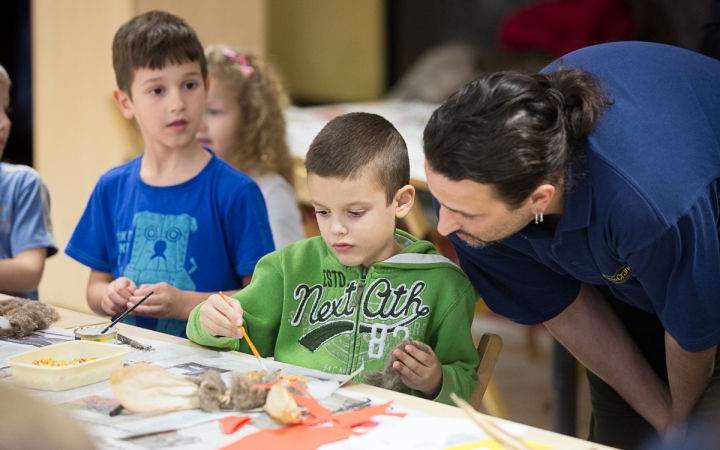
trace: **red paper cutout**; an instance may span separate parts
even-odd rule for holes
[[[373,417],[380,414],[391,415],[395,415],[403,417],[407,414],[403,413],[395,413],[386,411],[389,406],[392,402],[392,400],[384,404],[369,406],[337,414],[332,414],[328,419],[341,427],[347,427],[351,428],[367,421]]]
[[[224,434],[233,434],[245,425],[251,421],[251,416],[232,416],[220,419],[220,423]]]
[[[316,449],[322,445],[348,438],[352,432],[352,429],[333,426],[320,426],[312,427],[301,424],[272,430],[267,429],[248,435],[225,447],[220,450],[242,450],[253,449],[276,450],[311,450]]]
[[[349,438],[352,435],[359,434],[352,430],[354,426],[367,423],[369,419],[379,414],[405,416],[405,413],[388,412],[387,409],[392,401],[383,404],[365,407],[341,413],[332,414],[321,420],[328,422],[328,426],[319,426],[315,425],[321,418],[306,418],[302,424],[276,429],[267,429],[248,435],[225,447],[221,450],[245,450],[249,448],[261,448],[271,450],[284,450],[290,448],[294,450],[311,450],[325,444]],[[311,401],[317,401],[313,397]]]
[[[221,450],[237,450],[251,448],[260,448],[272,450],[284,450],[288,448],[295,450],[311,450],[325,444],[345,439],[353,435],[362,434],[353,430],[354,426],[376,424],[369,419],[380,414],[404,417],[406,413],[387,412],[392,401],[378,405],[369,406],[335,414],[323,406],[300,384],[293,382],[281,381],[281,383],[288,384],[304,394],[291,393],[297,404],[304,407],[311,415],[304,418],[302,424],[275,429],[265,429],[244,437]],[[255,385],[251,388],[268,388],[272,385]],[[327,424],[318,426],[321,422]]]

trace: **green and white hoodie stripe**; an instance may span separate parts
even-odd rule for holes
[[[366,268],[360,266],[350,267],[342,265],[320,237],[310,238],[284,247],[267,255],[258,262],[250,285],[232,297],[242,303],[244,325],[261,355],[283,362],[332,373],[349,374],[364,364],[366,370],[382,370],[385,357],[396,341],[405,338],[417,339],[431,346],[442,365],[443,385],[435,401],[452,404],[448,393],[454,392],[465,399],[469,398],[477,382],[476,370],[478,358],[471,334],[471,326],[477,294],[464,273],[451,261],[437,253],[432,244],[397,230],[395,239],[405,247],[399,254]],[[199,305],[191,313],[187,328],[188,337],[199,344],[250,353],[245,339],[210,336],[199,322]],[[406,393],[422,396],[419,392],[405,389]]]

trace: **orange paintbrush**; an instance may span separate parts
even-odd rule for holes
[[[256,348],[249,337],[242,325],[238,325],[238,327],[241,331],[251,349],[252,352],[264,370],[268,373],[270,373],[264,364]],[[223,293],[224,292],[219,292],[219,294],[225,302],[229,302]]]

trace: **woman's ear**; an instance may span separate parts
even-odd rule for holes
[[[123,91],[119,89],[115,89],[113,92],[113,96],[123,116],[127,119],[133,119],[134,115],[132,101],[129,95]]]
[[[395,214],[397,219],[404,218],[409,213],[413,206],[416,192],[414,186],[410,185],[406,185],[399,189],[395,196],[396,210]]]

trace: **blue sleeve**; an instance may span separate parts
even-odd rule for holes
[[[482,249],[470,248],[453,234],[450,238],[456,249],[461,267],[468,276],[485,303],[492,311],[517,323],[528,325],[532,325],[544,322],[556,316],[564,310],[576,299],[580,289],[580,281],[569,275],[559,273],[530,257],[508,247],[502,243],[496,243]]]
[[[227,216],[226,224],[228,224],[228,241],[234,252],[236,273],[240,276],[248,275],[253,272],[256,264],[262,257],[275,250],[266,207],[261,191],[255,183],[249,183],[232,201]]]
[[[718,197],[717,186],[712,185],[706,192],[680,220],[646,247],[632,251],[627,257],[628,264],[650,298],[657,313],[667,332],[687,351],[695,352],[705,350],[720,343],[720,243],[718,237]]]
[[[47,188],[40,177],[26,176],[18,190],[15,205],[13,228],[10,234],[11,247],[14,255],[26,250],[43,247],[47,247],[47,257],[54,255],[58,250],[52,232],[52,226],[50,218],[50,200]]]
[[[98,182],[76,227],[65,250],[66,254],[82,264],[87,266],[94,270],[107,273],[112,273],[112,267],[109,260],[109,251],[105,234],[111,226],[104,213],[101,183]]]

